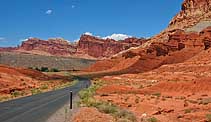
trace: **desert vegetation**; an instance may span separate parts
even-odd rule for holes
[[[48,67],[49,70],[54,70],[54,68],[58,69],[59,70],[80,70],[85,68],[89,66],[94,63],[95,63],[95,60],[87,59],[75,58],[67,57],[49,56],[40,55],[30,54],[19,53],[5,52],[0,52],[0,64],[2,64],[10,66],[18,67],[31,68],[36,69],[34,68],[40,69],[43,67]]]
[[[110,114],[115,120],[115,121],[120,122],[135,122],[137,121],[135,115],[131,112],[127,110],[121,108],[114,104],[110,102],[101,101],[94,98],[95,93],[96,95],[96,90],[103,86],[103,81],[99,81],[97,82],[93,82],[93,84],[88,88],[81,91],[80,90],[79,96],[81,100],[80,99],[79,105],[83,107],[93,107],[97,108],[98,111],[106,114]]]
[[[48,67],[40,67],[42,68],[34,67],[28,67],[28,69],[32,69],[43,72],[60,72],[60,70],[56,68],[53,68],[49,69]]]

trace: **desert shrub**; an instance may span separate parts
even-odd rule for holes
[[[99,106],[96,106],[99,111],[107,114],[114,114],[118,112],[118,108],[114,105],[106,102],[102,102],[97,105]]]
[[[162,96],[161,95],[161,93],[158,92],[156,93],[151,94],[158,97]]]
[[[55,68],[53,68],[49,71],[52,72],[59,72],[59,69]]]
[[[206,116],[206,120],[209,122],[211,122],[211,114],[207,114]]]
[[[45,90],[48,89],[48,86],[45,84],[40,87],[41,90]]]
[[[0,102],[6,100],[10,99],[9,98],[8,96],[0,96]]]
[[[158,122],[157,118],[153,117],[149,118],[146,120],[149,122]]]
[[[35,88],[33,89],[31,89],[31,94],[33,95],[38,94],[43,92],[39,89]]]
[[[16,91],[11,92],[11,95],[14,97],[22,96],[24,94],[20,91],[14,90]]]
[[[200,104],[206,105],[210,103],[211,103],[211,98],[203,98],[200,102]]]
[[[101,85],[97,83],[95,84],[94,84],[90,87],[79,92],[79,96],[81,100],[81,103],[87,105],[85,104],[90,104],[90,101],[93,101],[89,99],[93,99],[92,98],[96,91],[100,86]]]
[[[49,71],[48,67],[41,67],[41,71],[44,72],[49,72]]]
[[[120,118],[120,121],[122,119],[126,120],[130,122],[136,122],[137,121],[135,115],[133,113],[126,110],[120,110],[115,114],[115,118]]]
[[[185,109],[185,113],[191,113],[191,109]]]
[[[35,67],[35,70],[40,71],[42,71],[37,67]]]
[[[100,82],[96,82],[92,84],[92,86],[79,92],[79,96],[81,100],[80,99],[80,104],[84,106],[90,107],[94,107],[98,109],[99,111],[103,113],[110,114],[120,122],[136,122],[136,117],[133,115],[134,114],[125,110],[122,110],[115,105],[111,103],[102,101],[98,101],[93,98],[94,95],[96,91],[101,85],[101,83]]]

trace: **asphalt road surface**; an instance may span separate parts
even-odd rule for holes
[[[79,82],[75,85],[68,88],[60,89],[61,90],[52,91],[27,97],[22,98],[9,101],[0,103],[0,122],[44,122],[55,112],[69,101],[69,95],[71,90],[73,93],[73,97],[82,89],[90,85],[90,81],[87,79],[79,79]]]

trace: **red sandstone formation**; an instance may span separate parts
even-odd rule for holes
[[[57,38],[53,39],[43,40],[36,38],[30,38],[26,41],[22,42],[20,46],[12,48],[13,47],[4,48],[0,48],[0,52],[5,51],[10,51],[28,53],[46,55],[64,56],[67,57],[72,56],[76,57],[78,56],[83,57],[101,58],[105,57],[109,57],[117,53],[130,48],[131,47],[135,47],[139,46],[145,42],[147,41],[145,39],[129,38],[124,40],[118,41],[117,41],[110,39],[102,39],[92,36],[86,35],[82,35],[78,43],[73,44],[63,39]]]
[[[142,45],[142,44],[147,41],[144,39],[130,38],[120,41],[116,41],[112,39],[102,39],[95,37],[87,35],[82,35],[78,43],[77,54],[87,54],[91,56],[99,58],[100,57],[109,57],[122,51],[125,50],[129,49],[131,47],[136,47]]]
[[[211,1],[209,0],[184,0],[184,1],[181,8],[182,9],[171,21],[167,30],[180,29],[188,28],[193,26],[200,22],[201,21],[210,21],[211,19],[211,10],[210,12],[211,6]]]
[[[31,38],[26,41],[24,41],[20,47],[19,46],[18,51],[24,52],[28,52],[28,53],[32,52],[40,54],[44,52],[45,53],[50,55],[63,56],[69,56],[75,53],[76,51],[76,46],[70,43],[65,40],[57,38],[55,39],[50,39],[46,41],[45,40],[41,40],[36,38]]]
[[[202,51],[207,49],[210,47],[211,43],[210,38],[211,40],[211,30],[210,32],[211,27],[209,27],[199,33],[185,33],[184,31],[180,30],[175,31],[173,34],[168,34],[169,39],[165,42],[152,42],[148,47],[144,48],[133,49],[129,51],[123,53],[112,59],[110,60],[115,60],[112,66],[111,64],[106,68],[104,67],[103,70],[109,70],[118,71],[125,70],[128,72],[141,72],[151,70],[165,64],[177,63],[182,62],[194,56]],[[88,69],[88,71],[102,71],[98,68],[102,65],[102,66],[107,66],[107,61],[99,61]],[[127,63],[129,65],[126,65],[126,62],[130,62],[131,63]],[[121,65],[124,63],[124,66]]]

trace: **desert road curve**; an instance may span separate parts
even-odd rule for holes
[[[18,99],[0,103],[0,122],[44,122],[55,112],[69,101],[69,92],[72,91],[73,93],[73,97],[82,89],[90,85],[90,81],[87,79],[79,79],[79,82],[73,86],[66,88],[48,92]]]

